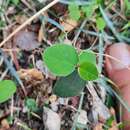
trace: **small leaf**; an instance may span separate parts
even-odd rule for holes
[[[75,20],[73,20],[69,18],[70,19],[65,19],[65,20],[61,22],[61,24],[64,28],[64,31],[69,32],[71,31],[78,26],[78,22]]]
[[[110,118],[106,120],[105,125],[109,127],[112,127],[113,123],[114,120],[115,122],[114,117],[115,116],[111,116]],[[107,129],[106,128],[106,130],[107,130]],[[113,130],[114,130],[114,129],[113,128]]]
[[[103,30],[105,28],[106,24],[103,18],[99,17],[96,19],[97,28],[100,30]]]
[[[0,28],[5,27],[6,23],[5,25],[5,21],[1,20],[0,21]],[[0,11],[1,11],[1,10],[0,9]]]
[[[16,91],[16,86],[14,82],[10,80],[4,80],[0,81],[0,103],[2,103],[6,101],[10,98],[11,98],[11,97]]]
[[[30,111],[36,111],[37,109],[37,105],[35,100],[31,98],[27,98],[25,102],[25,104]]]
[[[82,51],[79,56],[79,64],[83,63],[84,62],[90,62],[94,64],[96,64],[96,56],[93,51],[88,50],[86,51]]]
[[[85,13],[86,17],[90,18],[92,15],[94,11],[94,6],[92,5],[88,5],[86,6],[82,6],[81,8],[84,13]]]
[[[78,71],[74,71],[73,73],[66,77],[63,77],[58,80],[55,85],[53,91],[55,94],[61,97],[70,97],[80,95],[80,94],[85,86],[86,82],[87,81],[82,80],[79,76],[77,72]]]
[[[18,5],[20,1],[18,0],[10,0],[14,5]]]
[[[126,14],[130,9],[130,1],[128,0],[124,0],[125,5],[126,9]]]
[[[83,63],[79,65],[78,71],[81,78],[85,80],[96,80],[98,77],[98,71],[96,65],[92,64],[94,63],[88,62],[83,62]]]
[[[104,0],[96,0],[96,3],[102,5],[104,2]]]
[[[124,25],[123,29],[128,29],[130,26],[130,22],[128,22],[128,23]]]
[[[74,4],[70,4],[68,8],[69,10],[69,14],[70,18],[77,21],[77,19],[78,21],[80,17],[80,13],[79,6],[77,4],[73,3]]]
[[[76,51],[71,45],[63,44],[56,44],[52,46],[47,48],[44,52],[43,55],[43,59],[49,70],[54,74],[58,76],[66,76],[73,72],[78,62],[78,55]]]

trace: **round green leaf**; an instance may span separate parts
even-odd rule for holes
[[[8,100],[16,91],[16,86],[14,82],[10,80],[3,80],[1,81],[0,82],[0,103],[2,103]]]
[[[84,62],[90,62],[94,64],[96,64],[96,56],[93,51],[88,50],[86,51],[82,51],[79,56],[79,64],[83,63]]]
[[[92,16],[95,10],[95,5],[93,4],[89,4],[91,5],[86,5],[81,7],[81,9],[85,14],[87,18],[92,18]]]
[[[85,88],[86,81],[85,81],[82,79],[80,77],[77,72],[78,71],[75,71],[69,75],[65,77],[61,77],[55,84],[53,90],[53,92],[57,95],[61,97],[70,97],[80,95],[80,94],[83,90],[84,86]]]
[[[73,4],[69,4],[68,8],[69,10],[69,15],[71,19],[76,20],[76,21],[80,19],[80,10],[78,5],[74,3]]]
[[[80,63],[78,70],[80,77],[85,80],[96,80],[98,77],[98,71],[96,65],[92,64],[94,63],[89,62],[85,62],[81,64]]]
[[[25,100],[25,104],[30,111],[36,111],[37,110],[37,106],[36,101],[32,98],[28,98]]]
[[[43,59],[49,70],[54,74],[58,76],[66,76],[73,72],[78,62],[78,55],[76,51],[72,46],[65,44],[56,44],[52,46],[47,48],[44,52],[43,55]]]
[[[102,17],[98,17],[96,20],[97,27],[99,30],[103,30],[105,28],[106,24],[103,18]]]

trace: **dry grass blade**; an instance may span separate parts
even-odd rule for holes
[[[36,18],[40,16],[41,14],[54,5],[60,1],[61,0],[55,0],[53,1],[49,4],[43,8],[35,14],[21,25],[13,32],[4,40],[0,43],[0,48],[9,40],[17,33],[22,29]]]
[[[117,62],[118,63],[122,64],[123,65],[129,70],[130,70],[130,67],[127,66],[118,59],[112,56],[107,54],[102,54],[94,52],[96,53],[94,54],[100,55],[104,55],[102,56],[107,57]]]

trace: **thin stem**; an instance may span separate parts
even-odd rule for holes
[[[113,25],[113,24],[106,14],[101,5],[100,4],[99,8],[102,15],[107,25],[111,30],[117,39],[121,42],[123,42],[123,40],[120,36],[119,33],[118,33]]]
[[[79,30],[78,31],[73,40],[73,43],[75,47],[75,45],[77,40],[80,34],[86,23],[88,19],[86,18],[82,23]]]
[[[25,130],[33,130],[31,129],[26,125],[19,122],[17,122],[17,125],[24,129]]]
[[[103,35],[102,34],[104,33],[101,33],[99,37],[99,52],[100,56],[99,54],[98,65],[100,73],[102,72],[103,60],[103,55],[102,55],[104,50],[103,49]]]
[[[84,97],[84,92],[82,92],[81,95],[78,109],[77,113],[76,113],[74,122],[71,130],[76,130],[76,126],[79,114],[82,108],[83,101]]]

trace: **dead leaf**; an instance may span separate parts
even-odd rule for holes
[[[42,42],[43,38],[44,40],[44,34],[42,25],[39,30],[38,37],[38,41],[41,42]]]
[[[20,24],[24,23],[28,18],[26,15],[19,15],[15,17],[17,23]]]
[[[94,130],[103,130],[102,126],[104,126],[100,123],[99,123],[95,126]]]
[[[48,69],[45,65],[42,60],[38,60],[37,62],[36,60],[36,67],[47,77],[45,78],[49,78],[53,80],[56,80],[56,76],[53,75]]]
[[[10,128],[8,121],[5,119],[4,118],[1,122],[2,128],[5,130]]]
[[[117,126],[113,126],[113,127],[108,130],[118,130]]]
[[[16,36],[15,34],[14,41],[15,45],[17,45],[20,49],[24,50],[29,51],[33,50],[39,47],[40,43],[37,41],[37,37],[34,32],[26,31],[23,31],[19,32]]]
[[[77,96],[73,96],[75,97],[71,97],[70,100],[72,103],[71,105],[76,108],[78,107],[79,101],[79,97]]]
[[[112,106],[110,109],[110,112],[112,116],[116,116],[116,113],[114,108]]]
[[[78,26],[78,22],[74,20],[70,19],[66,19],[62,22],[61,23],[61,24],[64,28],[65,31],[69,32],[73,30],[74,28]]]
[[[57,100],[57,96],[56,95],[52,95],[49,97],[49,101],[52,103],[56,101]]]
[[[42,72],[34,68],[35,69],[20,69],[18,72],[19,75],[21,79],[32,79],[39,80],[43,80],[44,76],[43,77]]]

